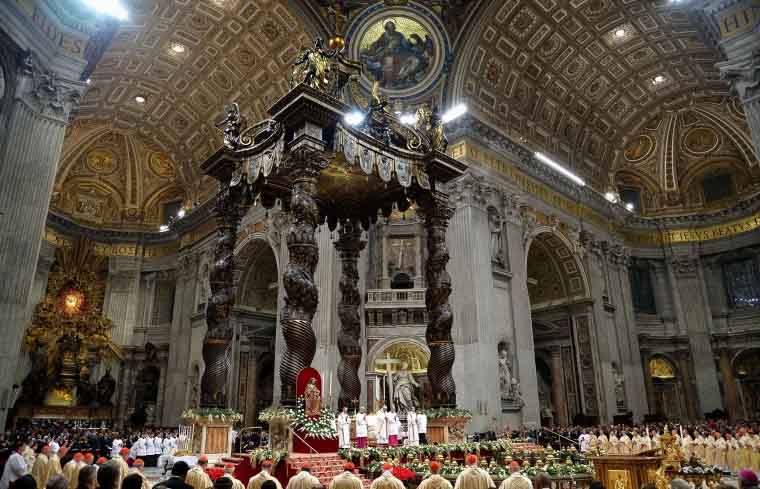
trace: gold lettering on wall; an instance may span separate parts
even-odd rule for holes
[[[760,228],[760,213],[718,225],[695,229],[673,229],[665,231],[639,232],[631,231],[624,227],[611,224],[608,219],[582,204],[573,201],[519,171],[512,163],[499,158],[489,151],[478,147],[465,140],[450,147],[450,156],[459,159],[465,158],[474,164],[494,169],[504,175],[526,193],[533,195],[552,206],[587,222],[591,222],[601,229],[623,236],[629,246],[661,246],[665,244],[674,244],[707,241],[737,235]]]
[[[38,5],[40,3],[35,0],[16,0],[16,4],[21,10],[34,24],[41,32],[57,46],[61,48],[66,52],[81,58],[83,57],[85,48],[88,39],[85,35],[80,36],[76,36],[61,30]]]

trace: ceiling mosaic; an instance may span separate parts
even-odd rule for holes
[[[550,152],[602,189],[606,187],[619,140],[667,100],[687,95],[725,94],[729,91],[715,67],[716,51],[706,46],[699,38],[700,28],[694,25],[685,7],[662,2],[631,0],[538,0],[531,2],[504,0],[491,2],[474,22],[478,28],[467,45],[457,53],[460,58],[453,96],[468,100],[472,108],[487,121],[533,148]]]
[[[631,187],[641,191],[641,212],[647,213],[701,209],[706,205],[702,189],[702,179],[715,174],[732,174],[735,194],[731,201],[717,202],[718,206],[731,204],[744,193],[752,191],[752,184],[760,181],[760,163],[755,155],[742,107],[735,99],[719,99],[704,101],[674,110],[666,110],[642,124],[632,136],[624,139],[614,166],[615,174],[614,181],[619,188]]]
[[[125,2],[130,15],[129,20],[122,24],[91,77],[90,88],[83,99],[76,121],[104,121],[116,129],[129,131],[136,136],[154,144],[177,164],[176,170],[190,180],[199,180],[199,164],[221,145],[221,137],[212,124],[222,118],[223,107],[231,101],[239,102],[244,116],[251,120],[264,118],[268,107],[287,90],[287,74],[300,46],[311,44],[312,36],[306,33],[304,22],[286,0],[201,0],[129,0]]]

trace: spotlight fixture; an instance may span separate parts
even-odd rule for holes
[[[159,232],[163,233],[168,231],[169,230],[169,226],[167,225],[161,225],[159,228]]]
[[[630,211],[628,212],[633,212],[635,208],[634,204],[630,202],[627,202],[625,205],[626,210]]]
[[[124,7],[118,0],[81,0],[84,4],[93,9],[98,13],[110,16],[122,21],[127,20],[128,16],[127,10]]]
[[[613,192],[611,191],[607,191],[604,196],[608,201],[612,203],[616,203],[618,200],[618,199],[617,195]]]
[[[467,106],[463,104],[459,104],[449,109],[442,115],[441,119],[444,124],[448,123],[454,120],[463,115],[467,112]]]
[[[661,74],[658,74],[653,78],[652,83],[656,85],[665,82],[666,80],[665,76]]]
[[[364,121],[365,114],[357,110],[355,110],[344,116],[344,121],[348,124],[352,126],[356,126],[360,124]]]
[[[91,78],[87,78],[85,82],[88,85],[92,84],[91,83]]]
[[[184,45],[177,43],[173,43],[171,46],[171,50],[175,53],[179,54],[184,53],[186,49]]]
[[[624,37],[626,33],[625,29],[624,29],[620,28],[622,29],[617,29],[614,34],[616,38],[617,37],[620,38]]]
[[[571,180],[580,186],[585,186],[585,181],[581,178],[561,165],[550,158],[539,152],[535,152],[535,157],[540,161]]]
[[[180,208],[177,214],[178,219],[179,218],[183,218],[186,214],[186,212],[184,208]]]
[[[135,97],[135,101],[140,104],[142,104],[146,102],[146,98],[143,96],[139,95]]]

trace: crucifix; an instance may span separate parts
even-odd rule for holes
[[[386,358],[377,359],[375,363],[380,365],[385,368],[386,372],[385,376],[390,398],[388,401],[388,407],[392,410],[394,409],[393,402],[393,377],[392,366],[397,365],[401,363],[401,361],[396,359],[391,358],[390,353],[386,352]]]

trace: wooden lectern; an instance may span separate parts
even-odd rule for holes
[[[635,456],[621,455],[611,455],[588,457],[594,464],[596,479],[602,482],[607,489],[639,489],[646,483],[650,482],[655,483],[657,478],[657,471],[664,457],[651,455],[655,451],[651,451],[644,454]]]

